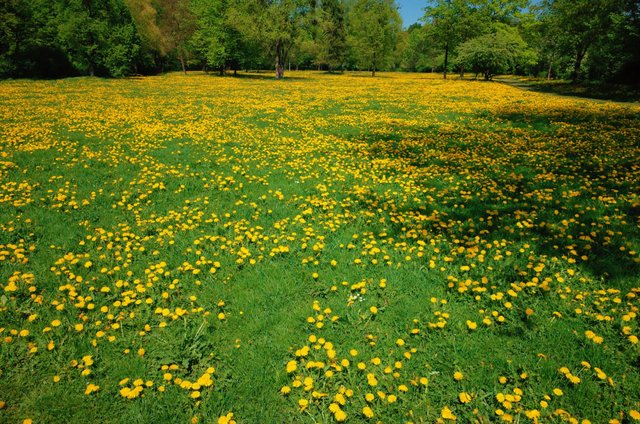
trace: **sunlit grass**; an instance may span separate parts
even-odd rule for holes
[[[0,422],[216,422],[219,417],[240,422],[433,422],[437,420],[531,422],[632,422],[640,418],[640,356],[638,318],[640,287],[640,107],[543,95],[493,83],[441,79],[428,75],[387,74],[380,78],[300,72],[288,80],[181,75],[125,80],[74,79],[0,82]]]

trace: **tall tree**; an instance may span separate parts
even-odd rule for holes
[[[159,27],[157,22],[158,18],[158,12],[156,7],[151,0],[124,0],[132,16],[139,34],[146,46],[157,50],[160,54],[165,55],[169,50],[168,44]]]
[[[188,44],[196,28],[196,20],[191,8],[189,0],[124,0],[128,7],[135,21],[137,29],[148,46],[156,50],[163,56],[169,53],[174,52],[180,62],[182,71],[187,74]]]
[[[92,77],[95,73],[96,69],[99,64],[101,51],[107,47],[108,34],[110,30],[109,19],[108,1],[92,0],[85,1],[81,0],[61,0],[56,3],[60,19],[59,34],[60,43],[67,53],[72,64],[83,73],[87,73]]]
[[[0,77],[55,77],[68,75],[73,73],[73,68],[59,44],[58,35],[58,28],[59,22],[54,3],[46,0],[34,0],[29,2],[21,0],[0,1]]]
[[[344,63],[347,47],[347,36],[344,5],[341,0],[322,0],[317,23],[318,27],[318,62],[327,65],[330,71],[342,67]]]
[[[186,65],[189,53],[188,44],[196,28],[196,22],[195,17],[191,9],[189,0],[157,0],[159,5],[158,25],[171,51],[175,52],[180,62],[184,75],[187,71]]]
[[[436,54],[432,51],[433,45],[427,40],[427,28],[419,23],[413,23],[407,30],[407,44],[403,54],[401,66],[403,70],[411,72],[421,72],[432,68],[432,64],[428,61]]]
[[[221,75],[225,73],[225,68],[230,65],[237,69],[242,49],[242,36],[233,24],[234,13],[230,0],[192,0],[197,22],[197,28],[191,40],[192,47],[204,60],[206,66],[219,69]]]
[[[293,46],[299,38],[300,33],[308,28],[310,15],[315,3],[307,0],[235,0],[244,17],[241,24],[243,34],[251,40],[261,43],[275,60],[275,73],[276,79],[284,78],[285,70],[288,57]]]
[[[394,0],[357,0],[350,12],[349,19],[351,35],[350,39],[356,56],[361,66],[369,68],[375,77],[377,70],[384,66],[390,58],[397,41],[402,24],[397,5]]]
[[[617,71],[615,77],[621,81],[640,85],[640,47],[640,10],[640,1],[636,0],[621,0],[621,4],[619,9],[613,17],[614,25],[614,33],[610,40],[612,44],[616,47],[619,53],[614,59],[614,63],[617,67]]]
[[[497,72],[513,72],[517,66],[537,61],[536,53],[528,47],[516,28],[501,24],[495,32],[479,36],[467,41],[459,46],[456,60],[470,67],[474,72],[483,74],[485,80],[490,80]]]
[[[489,21],[494,22],[508,24],[515,24],[518,18],[530,5],[530,0],[476,0],[472,2]]]
[[[431,0],[429,4],[425,9],[425,13],[423,20],[427,25],[430,34],[429,38],[435,43],[439,44],[444,53],[443,74],[443,78],[446,79],[449,66],[450,58],[455,48],[461,43],[483,32],[482,25],[480,25],[481,17],[477,9],[467,0]]]
[[[581,77],[581,70],[583,61],[590,47],[602,37],[606,36],[612,25],[612,16],[616,9],[617,0],[600,0],[596,1],[586,0],[546,0],[545,4],[549,15],[548,22],[552,24],[550,30],[557,34],[559,42],[564,49],[572,53],[573,57],[573,66],[571,78],[576,83]]]

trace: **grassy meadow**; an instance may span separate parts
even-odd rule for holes
[[[111,80],[81,78],[53,81],[0,81],[0,423],[251,423],[411,422],[630,423],[640,421],[640,106],[539,94],[498,83],[449,79],[424,74],[341,75],[291,71],[285,81],[274,81],[269,74],[247,74],[236,78],[197,74]]]

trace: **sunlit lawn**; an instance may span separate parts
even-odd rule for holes
[[[76,423],[95,422],[225,422],[227,418],[244,423],[313,422],[400,422],[471,421],[628,423],[640,420],[640,107],[538,94],[496,83],[455,80],[420,74],[344,75],[292,72],[286,81],[274,81],[268,73],[222,78],[199,74],[118,80],[0,81],[0,422]]]

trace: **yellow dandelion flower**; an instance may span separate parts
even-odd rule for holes
[[[450,420],[455,421],[457,418],[450,409],[446,406],[442,408],[441,413],[441,417],[446,420]]]
[[[458,397],[461,403],[465,404],[470,402],[472,398],[471,399],[471,395],[465,392],[461,392]]]
[[[342,410],[340,409],[334,413],[334,417],[337,422],[344,422],[347,418],[347,414]]]
[[[362,409],[362,414],[367,418],[373,418],[374,416],[374,412],[370,407],[366,406]]]
[[[100,387],[96,385],[89,383],[91,384],[88,384],[84,392],[85,395],[88,395],[92,393],[97,392],[100,388]]]
[[[229,413],[223,416],[220,416],[217,421],[217,424],[236,424],[236,421],[233,419],[234,415],[232,412],[229,412]]]

